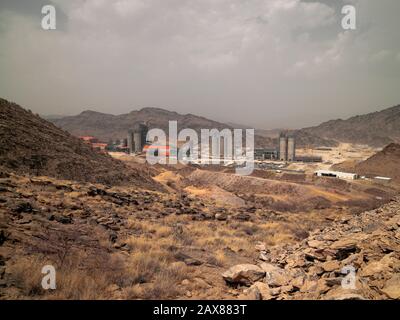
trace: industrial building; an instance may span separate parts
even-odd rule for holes
[[[387,184],[391,182],[392,180],[392,178],[379,176],[375,176],[374,178],[373,176],[373,181],[375,182]]]
[[[145,124],[141,123],[139,124],[135,124],[133,128],[134,129],[132,129],[128,131],[127,142],[128,149],[130,154],[142,152],[144,147],[147,143],[146,138],[148,132],[148,128]]]
[[[295,159],[296,162],[313,163],[318,163],[323,162],[323,160],[321,156],[296,156]]]
[[[323,170],[319,170],[315,172],[315,175],[319,177],[331,177],[336,178],[349,180],[353,180],[358,179],[359,176],[357,174],[353,173],[349,173],[336,171]]]
[[[278,150],[274,148],[257,148],[259,149],[255,149],[254,156],[255,159],[258,160],[274,160],[278,159]]]
[[[96,143],[100,142],[99,141],[98,139],[92,136],[81,136],[78,138],[89,144]]]
[[[106,152],[107,143],[103,143],[99,141],[100,140],[92,136],[80,136],[79,138],[83,141],[89,145],[94,149],[98,151],[105,152]]]
[[[281,133],[279,137],[278,144],[278,148],[258,148],[254,150],[254,158],[257,160],[277,160],[284,161],[293,162],[297,160],[296,155],[296,142],[294,136],[289,136],[285,133]]]

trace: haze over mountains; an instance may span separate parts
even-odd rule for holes
[[[86,110],[78,115],[58,118],[49,118],[54,124],[74,135],[92,135],[104,141],[126,137],[126,133],[135,123],[146,122],[150,128],[159,128],[168,133],[168,120],[174,120],[178,121],[178,129],[191,128],[199,132],[201,128],[210,129],[215,128],[220,130],[224,128],[242,128],[246,126],[222,123],[192,114],[185,115],[159,108],[144,108],[137,111],[133,111],[127,114],[115,115]],[[373,147],[383,147],[391,143],[400,141],[400,105],[365,115],[358,115],[345,120],[339,119],[325,122],[317,126],[290,131],[297,137],[297,145],[302,146],[336,146],[339,142],[343,142],[369,145]],[[270,147],[276,145],[276,138],[279,130],[256,130],[256,137],[255,142],[257,147]]]

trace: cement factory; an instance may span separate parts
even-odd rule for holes
[[[258,160],[275,160],[288,162],[292,162],[296,161],[296,142],[294,136],[281,133],[279,137],[279,147],[270,149],[256,149],[254,152],[254,158]],[[143,152],[147,144],[146,137],[148,130],[147,125],[141,123],[139,124],[135,124],[133,128],[128,131],[127,140],[127,150],[129,154],[137,154]],[[225,141],[221,137],[221,145],[223,146]],[[322,161],[319,157],[315,162]],[[220,149],[223,150],[223,147]]]
[[[254,150],[254,161],[256,168],[274,170],[278,172],[304,173],[304,170],[286,168],[292,163],[319,163],[323,162],[321,156],[305,155],[296,155],[296,140],[294,136],[285,132],[281,132],[277,140],[278,144],[277,148],[258,148]],[[121,152],[133,155],[138,155],[145,152],[149,149],[156,148],[156,153],[160,155],[170,156],[170,150],[169,146],[153,146],[146,140],[149,129],[147,125],[143,123],[137,123],[128,131],[127,138],[121,139],[107,143],[101,143],[97,138],[90,136],[81,136],[80,139],[91,145],[93,148],[103,152]],[[316,177],[329,177],[347,180],[365,179],[367,178],[353,173],[319,169],[313,172]],[[373,181],[381,183],[390,183],[391,178],[377,176],[372,178]],[[222,158],[225,154],[224,145],[225,139],[221,137],[220,149]],[[323,151],[330,151],[330,148],[316,148],[316,150]],[[191,161],[194,164],[202,165],[202,160]],[[230,161],[228,165],[229,166],[234,165],[234,161]],[[223,166],[227,166],[226,162]]]
[[[294,136],[283,132],[279,134],[278,142],[278,146],[274,148],[258,148],[254,150],[254,159],[258,161],[263,161],[267,160],[285,162],[322,162],[322,158],[317,156],[296,156],[296,140]],[[143,123],[139,123],[134,125],[132,129],[129,130],[126,139],[118,140],[115,142],[109,143],[108,149],[111,151],[118,151],[125,152],[129,154],[137,154],[141,153],[149,148],[149,144],[146,138],[149,129],[147,125]],[[221,137],[221,146],[224,145],[224,141]],[[221,149],[221,156],[223,152],[223,147]]]
[[[322,157],[316,156],[306,155],[296,156],[296,140],[293,135],[282,132],[279,136],[278,141],[278,148],[261,148],[255,149],[255,159],[263,161],[266,160],[278,161],[287,162],[322,162]]]

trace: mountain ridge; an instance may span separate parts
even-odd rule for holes
[[[175,119],[178,123],[178,130],[185,128],[191,128],[198,132],[202,129],[208,129],[215,128],[219,130],[226,128],[231,129],[235,127],[232,123],[223,123],[190,113],[183,114],[157,107],[145,107],[138,110],[133,110],[128,113],[116,115],[89,110],[85,110],[78,115],[49,120],[58,126],[74,135],[92,135],[104,141],[123,138],[127,132],[135,123],[146,122],[150,128],[159,128],[168,133],[168,121]],[[380,148],[392,143],[400,141],[400,104],[389,108],[361,115],[357,115],[346,119],[335,119],[327,121],[315,126],[296,130],[287,131],[296,136],[298,146],[321,146],[332,147],[336,146],[341,142],[367,145]],[[256,147],[272,147],[277,145],[277,134],[275,137],[264,130],[256,130]],[[246,126],[238,126],[243,129]]]
[[[383,147],[391,143],[398,142],[400,141],[400,105],[396,105],[388,108],[362,115],[357,115],[344,120],[340,119],[331,120],[324,122],[317,126],[309,127],[294,131],[297,134],[310,134],[321,137],[325,139],[332,139],[336,141],[359,144],[365,144],[374,147]]]

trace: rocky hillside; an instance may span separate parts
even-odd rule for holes
[[[400,198],[398,198],[378,209],[362,213],[352,218],[345,218],[339,219],[330,226],[322,230],[316,230],[306,239],[293,246],[267,248],[262,242],[258,244],[259,255],[257,264],[243,264],[234,266],[222,274],[228,285],[236,287],[236,293],[240,299],[261,299],[265,300],[278,299],[332,299],[336,300],[391,299],[400,299]]]
[[[352,117],[346,120],[339,119],[326,122],[315,127],[305,128],[297,131],[296,134],[301,135],[308,134],[326,139],[330,139],[342,142],[365,144],[375,147],[381,147],[400,140],[400,105],[399,105],[381,111]]]
[[[19,173],[29,173],[35,175],[46,175],[64,179],[111,184],[129,184],[151,188],[155,188],[156,184],[149,176],[134,168],[128,168],[125,164],[106,155],[95,151],[88,145],[47,121],[13,103],[0,99],[0,166],[11,171]]]
[[[396,181],[400,183],[400,144],[392,143],[386,147],[381,151],[377,153],[368,159],[356,165],[355,169],[357,173],[361,175],[372,176],[381,176],[390,177]]]
[[[267,206],[256,210],[251,202],[242,207],[220,206],[211,201],[188,194],[163,193],[124,186],[112,187],[44,177],[23,176],[0,171],[0,299],[239,299],[325,299],[398,298],[399,279],[400,203],[395,199],[381,208],[355,215],[344,207],[339,212],[326,209],[296,214],[272,211]],[[57,270],[57,290],[42,290],[42,266],[52,264]],[[343,266],[353,266],[356,270],[356,289],[343,291],[340,284],[344,276],[341,272]]]

